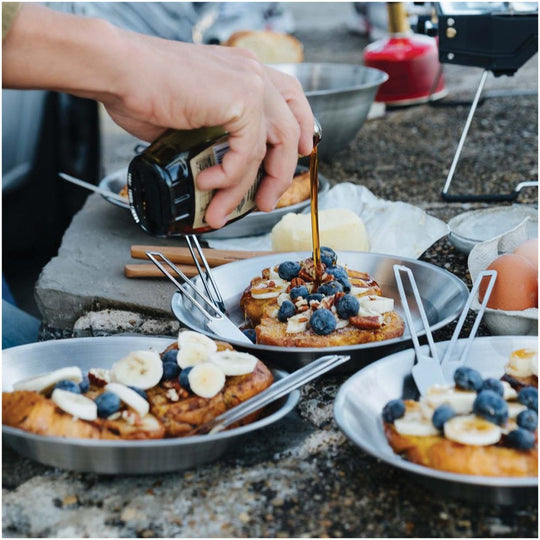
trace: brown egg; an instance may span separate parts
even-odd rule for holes
[[[497,271],[497,278],[489,300],[487,306],[494,309],[509,310],[522,310],[533,307],[537,307],[538,303],[538,283],[537,272],[533,266],[524,258],[518,255],[512,254],[506,254],[497,258],[489,265],[487,269]],[[484,279],[479,289],[479,300],[482,301],[488,284],[488,280]]]
[[[527,259],[534,267],[538,273],[538,238],[533,238],[526,241],[520,245],[515,249],[513,253],[521,256]]]

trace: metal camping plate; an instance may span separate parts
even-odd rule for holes
[[[382,289],[383,295],[394,299],[396,311],[403,315],[392,268],[396,264],[408,266],[413,271],[430,325],[432,331],[448,324],[459,315],[468,297],[467,287],[460,279],[443,269],[428,263],[406,258],[397,259],[383,254],[356,252],[338,252],[338,263],[347,265],[352,269],[367,272],[378,282]],[[320,348],[279,347],[257,344],[248,344],[231,341],[239,350],[247,350],[264,360],[278,365],[289,371],[297,369],[307,364],[322,354],[350,354],[352,358],[341,370],[354,371],[385,355],[411,345],[410,332],[406,329],[403,337],[360,345]],[[276,254],[248,259],[213,268],[212,273],[224,300],[229,318],[239,326],[243,325],[244,317],[239,304],[242,293],[248,286],[252,278],[259,275],[263,269],[276,265],[286,260],[299,260],[312,256],[307,252],[293,252],[285,254]],[[180,322],[194,330],[215,337],[206,330],[202,316],[178,293],[174,293],[171,305],[173,312]],[[420,314],[413,307],[412,315],[417,334],[424,334]],[[194,278],[194,283],[203,290],[199,278]],[[410,305],[416,304],[410,300]]]
[[[281,208],[268,212],[252,212],[244,217],[240,220],[213,232],[205,234],[200,238],[218,239],[242,237],[268,233],[276,223],[278,223],[284,215],[291,212],[295,213],[299,213],[309,206],[310,202],[309,198],[296,204]],[[127,168],[123,168],[108,175],[100,181],[99,187],[105,190],[118,194],[125,185],[127,181]],[[330,188],[330,184],[327,178],[319,173],[319,196],[323,196]],[[115,205],[129,210],[129,204],[127,200],[123,203],[106,195],[102,195],[107,201]],[[305,166],[297,166],[297,172],[304,172],[308,170]]]
[[[365,368],[349,378],[339,390],[334,405],[334,414],[338,425],[351,441],[366,452],[387,463],[414,475],[416,480],[445,495],[496,504],[513,504],[537,497],[538,478],[534,477],[489,477],[450,473],[411,463],[393,452],[384,435],[381,414],[383,407],[389,400],[402,397],[409,397],[407,390],[414,384],[411,379],[411,370],[414,363],[415,353],[412,348],[388,356]],[[537,338],[528,336],[499,336],[475,338],[466,364],[480,371],[484,377],[500,378],[504,372],[504,366],[513,350],[528,347],[537,348]],[[436,346],[441,358],[449,342],[440,342]],[[458,359],[466,340],[458,340],[455,351]],[[428,353],[428,346],[423,346],[424,351]]]
[[[289,413],[299,400],[299,391],[297,390],[268,407],[267,414],[256,421],[247,425],[214,434],[154,440],[123,440],[117,441],[50,437],[29,433],[19,429],[3,426],[3,439],[22,455],[47,465],[64,469],[105,474],[147,474],[181,470],[191,468],[217,460],[230,447],[237,447],[241,438],[249,433],[274,423]],[[3,391],[12,391],[13,382],[70,365],[77,365],[84,371],[94,367],[110,368],[115,361],[134,350],[151,349],[161,353],[171,342],[172,338],[155,338],[143,336],[110,336],[112,337],[81,338],[41,342],[4,350],[2,363],[3,373]],[[274,370],[275,379],[286,377],[286,372]]]

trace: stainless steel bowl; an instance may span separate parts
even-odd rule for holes
[[[298,79],[303,88],[314,114],[322,126],[322,138],[319,148],[319,154],[322,160],[331,160],[336,153],[346,148],[360,130],[367,116],[379,86],[389,78],[385,72],[376,69],[354,64],[322,63],[301,63],[299,64],[274,64],[273,67]]]
[[[461,312],[468,296],[467,287],[460,279],[443,269],[425,262],[404,258],[393,258],[383,254],[359,252],[338,252],[338,260],[340,264],[369,273],[380,285],[385,296],[395,299],[396,311],[403,315],[393,271],[393,264],[406,265],[413,271],[427,315],[431,331],[441,328],[456,318]],[[323,354],[351,354],[351,361],[336,369],[342,372],[356,371],[381,357],[406,347],[410,347],[411,339],[410,331],[406,329],[402,337],[357,345],[321,348],[309,347],[281,347],[258,344],[248,344],[231,339],[227,340],[240,350],[248,351],[260,359],[289,371],[298,369],[308,364]],[[253,277],[258,276],[263,269],[276,265],[286,260],[302,260],[312,255],[308,252],[292,252],[285,254],[274,254],[230,263],[213,269],[212,274],[223,297],[229,318],[239,327],[245,323],[240,304],[241,295]],[[194,330],[216,338],[207,328],[201,314],[177,292],[172,296],[171,305],[173,313],[182,324]],[[421,318],[412,300],[412,292],[405,288],[412,311],[413,324],[418,334],[424,334]],[[192,281],[202,291],[204,290],[199,277]]]
[[[538,479],[534,477],[493,477],[458,474],[429,468],[409,462],[393,452],[385,437],[381,417],[381,412],[385,404],[391,399],[402,397],[410,398],[410,392],[415,390],[411,377],[411,370],[415,362],[415,349],[408,349],[388,356],[358,372],[346,381],[338,392],[334,405],[334,413],[337,424],[352,442],[366,452],[390,465],[409,473],[412,478],[440,495],[493,504],[521,504],[538,499]],[[465,364],[478,370],[485,377],[500,378],[504,372],[504,366],[512,351],[525,347],[537,348],[536,338],[531,336],[500,336],[475,338]],[[449,342],[437,342],[436,346],[439,356],[443,357]],[[458,340],[455,356],[459,358],[467,340]],[[424,353],[428,352],[428,346],[422,346]]]
[[[214,434],[155,440],[97,440],[42,436],[11,427],[3,426],[3,440],[23,456],[47,465],[64,469],[103,474],[150,474],[189,469],[217,460],[229,449],[238,446],[246,435],[280,420],[293,410],[299,399],[299,391],[295,390],[286,397],[280,399],[266,409],[267,414],[250,424]],[[172,339],[143,336],[113,336],[107,337],[66,339],[35,343],[3,350],[2,367],[3,372],[2,391],[12,391],[14,381],[70,365],[78,365],[84,371],[94,367],[110,368],[112,363],[134,350],[147,349],[162,351],[171,343]],[[276,380],[287,376],[284,371],[272,370]]]

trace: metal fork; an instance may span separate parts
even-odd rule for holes
[[[213,302],[220,309],[222,313],[226,313],[226,307],[218,287],[213,277],[208,263],[205,257],[196,235],[187,235],[185,238],[192,257],[204,287],[208,296]],[[204,271],[199,262],[199,257],[204,267]]]
[[[189,300],[199,311],[204,316],[206,326],[216,335],[222,338],[252,344],[250,339],[218,308],[212,301],[199,291],[191,281],[176,265],[160,252],[153,251],[149,251],[145,254],[177,288],[180,293]],[[162,263],[162,260],[175,273],[182,278],[183,283],[179,282]],[[202,302],[202,303],[195,297],[196,295]],[[191,289],[195,296],[191,292],[187,289]]]
[[[319,358],[293,373],[278,381],[260,393],[213,419],[199,426],[190,432],[189,435],[194,435],[207,433],[211,434],[219,432],[253,413],[328,371],[342,364],[350,359],[350,355],[329,355]]]
[[[440,385],[445,384],[445,380],[433,338],[421,298],[413,273],[408,267],[400,265],[393,265],[394,273],[398,289],[408,325],[411,335],[416,356],[416,363],[412,369],[412,376],[421,395],[425,394],[430,387],[436,384]],[[421,349],[417,334],[415,330],[407,297],[404,288],[400,272],[405,272],[409,278],[410,283],[420,316],[426,335],[428,342],[431,356],[424,354]]]
[[[479,273],[472,287],[467,301],[461,314],[447,349],[441,363],[441,367],[444,373],[448,378],[452,377],[455,370],[465,363],[471,348],[479,326],[483,316],[497,277],[497,272],[493,270],[487,270]],[[471,305],[484,278],[489,278],[489,280],[482,302],[478,311],[471,330],[460,356],[457,360],[452,360],[454,349],[459,338],[462,328]]]

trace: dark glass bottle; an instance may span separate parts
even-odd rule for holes
[[[204,215],[213,195],[211,191],[201,191],[196,188],[196,178],[201,171],[221,162],[225,153],[229,149],[227,132],[220,126],[193,130],[168,130],[137,156],[132,159],[128,169],[128,190],[131,211],[135,220],[145,231],[154,236],[168,236],[204,233],[213,230],[204,220]],[[235,210],[230,215],[227,223],[237,220],[255,208],[255,195],[264,173],[261,167],[254,183]]]

